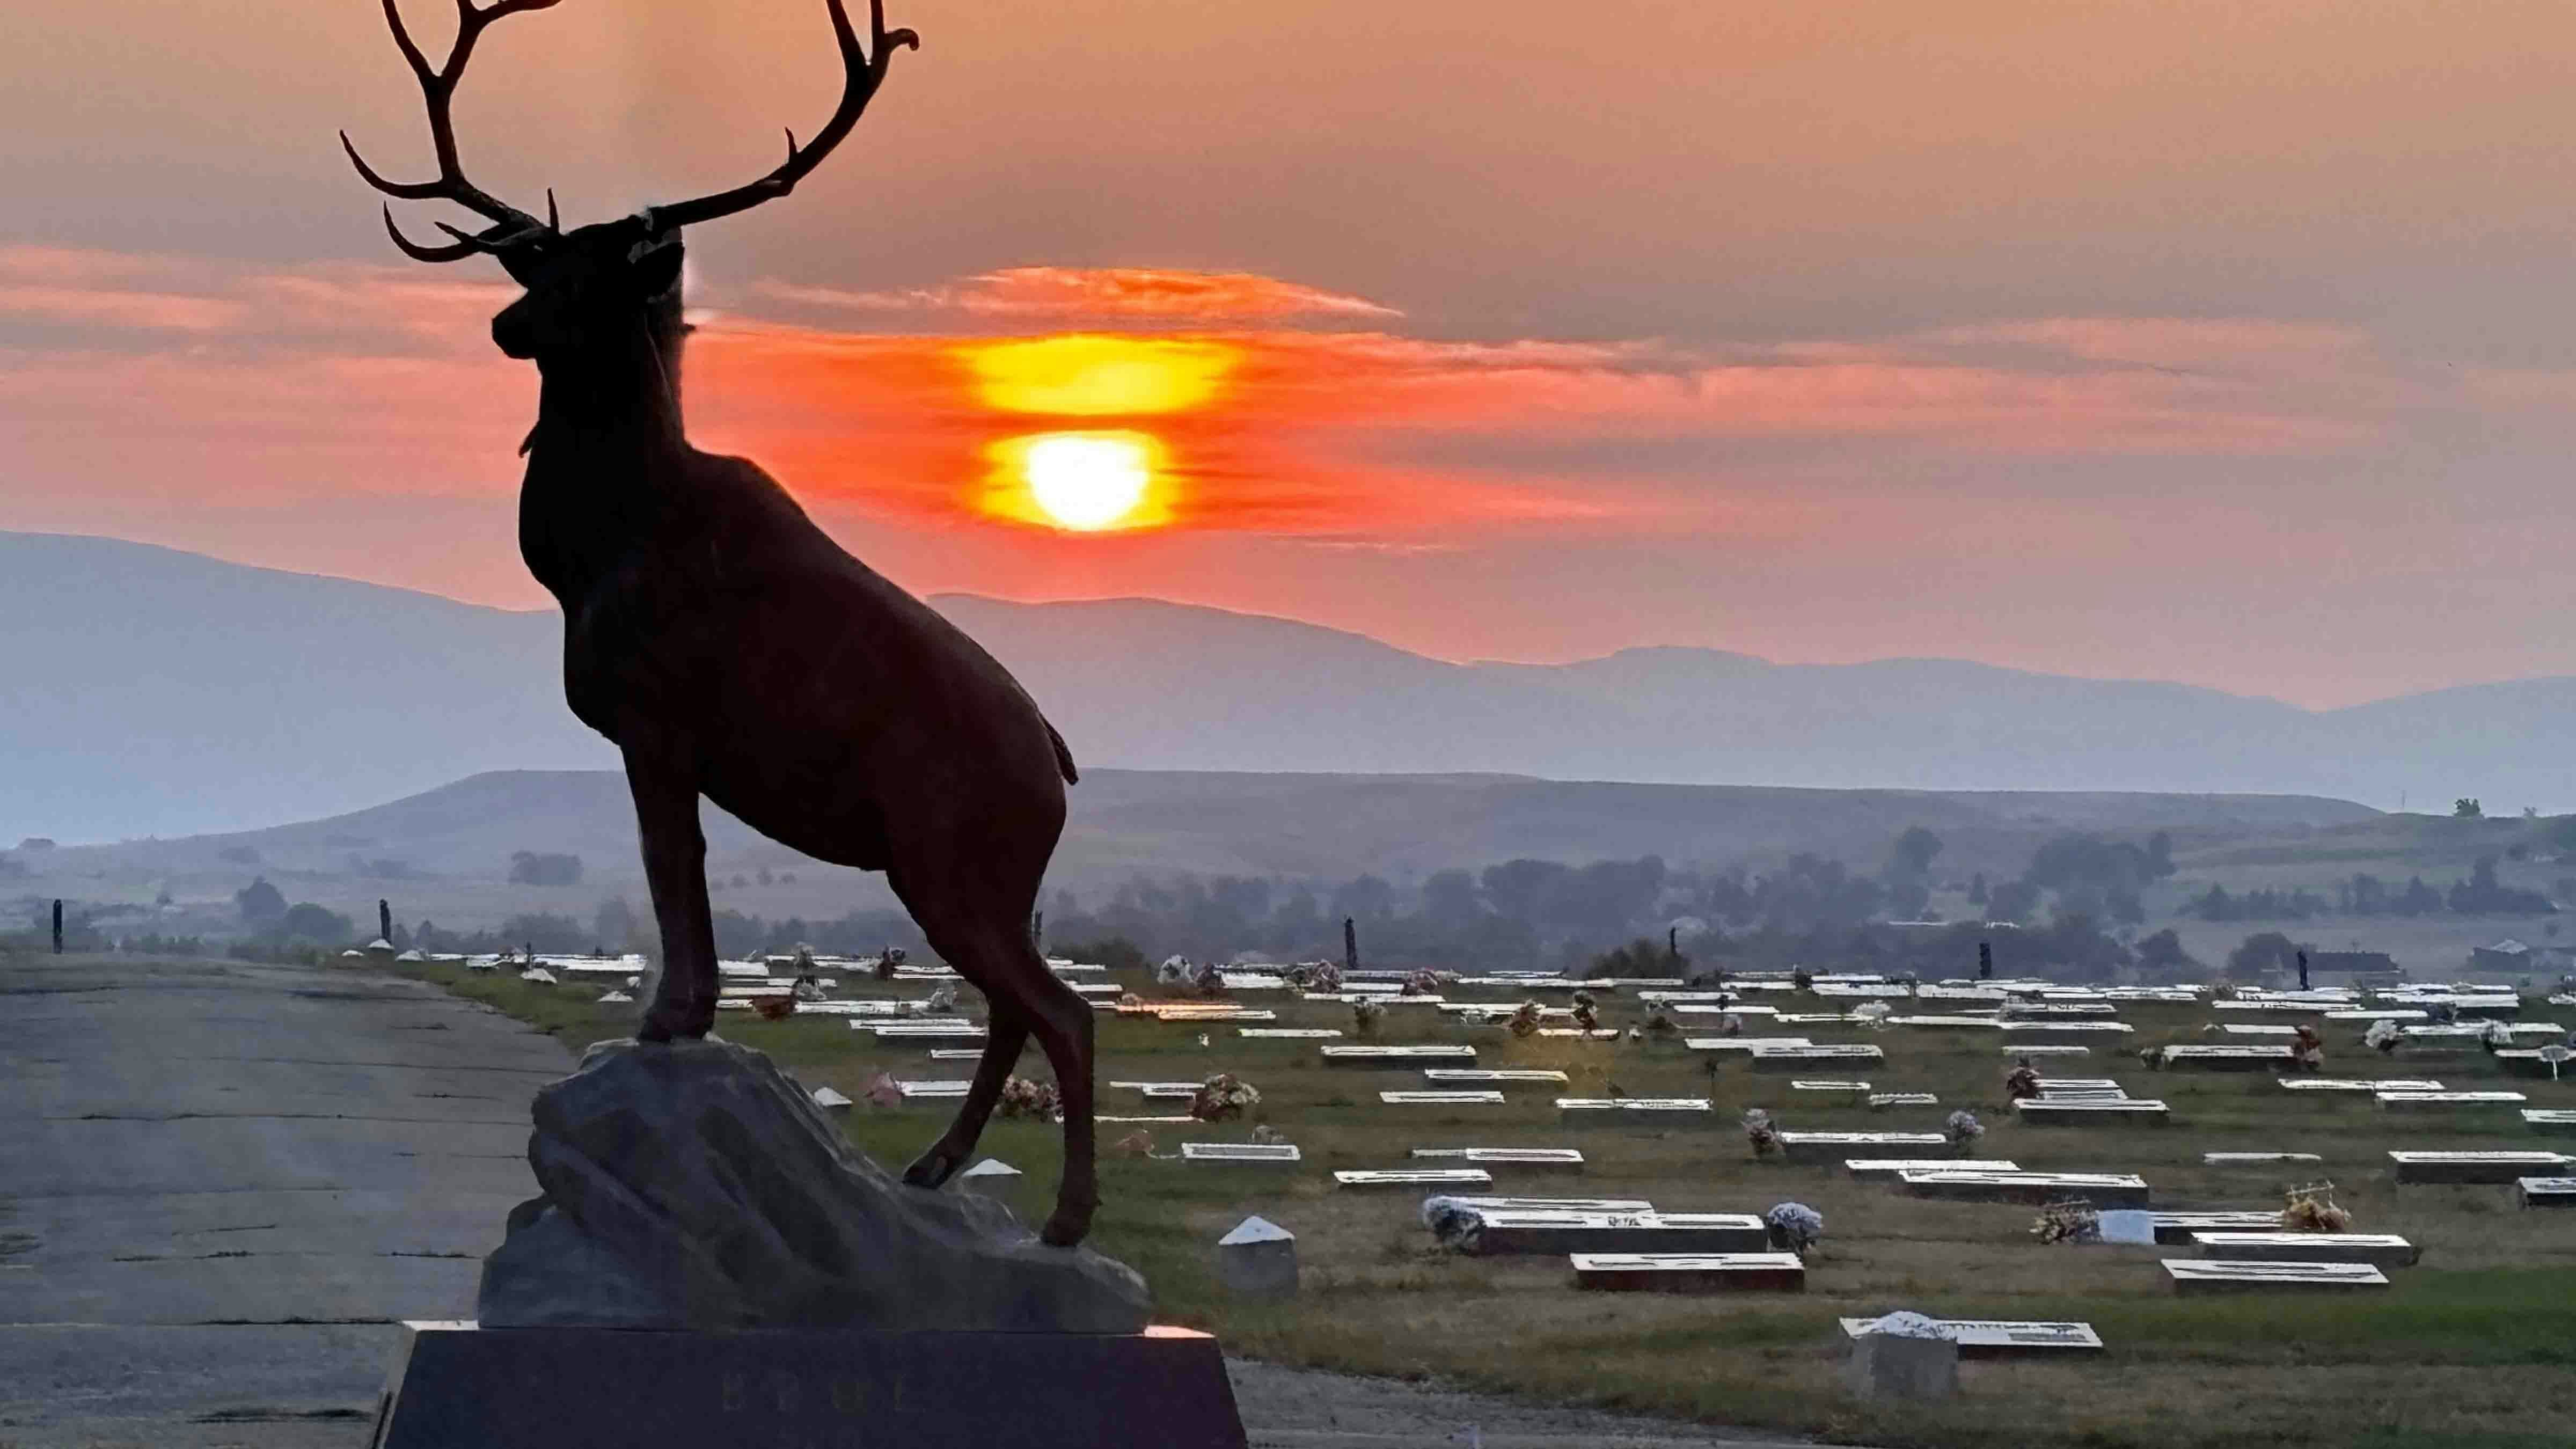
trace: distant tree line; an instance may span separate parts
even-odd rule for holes
[[[2214,922],[2307,919],[2328,914],[2414,918],[2447,912],[2468,915],[2534,915],[2555,913],[2558,905],[2545,894],[2501,885],[2497,875],[2498,857],[2490,853],[2477,859],[2469,877],[2440,890],[2414,875],[2400,888],[2366,872],[2335,883],[2332,901],[2303,887],[2285,891],[2265,889],[2237,894],[2217,885],[2186,903],[2187,912]]]

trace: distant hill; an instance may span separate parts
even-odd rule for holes
[[[1141,874],[1192,872],[1341,880],[1368,871],[1404,881],[1447,866],[1475,866],[1523,856],[1579,863],[1657,853],[1676,863],[1722,864],[1809,851],[1872,866],[1908,826],[1927,825],[1945,840],[1944,871],[2017,872],[2040,841],[2070,829],[2137,837],[2167,829],[2180,850],[2334,830],[2379,818],[2350,802],[2298,797],[1858,791],[1548,781],[1488,775],[1286,775],[1096,770],[1070,792],[1071,818],[1049,884],[1089,894]],[[639,874],[631,802],[615,771],[489,773],[354,813],[256,831],[46,852],[57,870],[141,879],[246,877],[249,860],[271,875],[313,881],[350,875],[349,862],[389,860],[420,876],[497,881],[512,851],[571,852],[585,859],[594,888]],[[854,883],[840,872],[820,872],[710,806],[705,812],[711,864],[721,873],[772,865],[797,869],[844,910]]]
[[[1021,676],[1089,769],[1416,774],[1483,772],[1561,779],[1814,787],[2317,795],[2443,809],[2454,795],[2480,796],[2491,810],[2576,807],[2576,679],[2549,679],[2454,689],[2324,713],[2182,685],[2075,679],[1938,659],[1799,667],[1706,649],[1644,648],[1568,665],[1453,664],[1298,622],[1148,600],[1017,604],[954,594],[933,600]],[[80,840],[197,833],[341,813],[489,770],[605,767],[615,756],[561,705],[556,615],[481,608],[411,591],[255,568],[112,539],[0,533],[0,822],[0,845],[26,834]]]

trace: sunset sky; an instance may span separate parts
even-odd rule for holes
[[[2059,0],[1282,3],[894,0],[889,19],[922,32],[856,133],[793,197],[690,233],[690,412],[700,445],[757,457],[857,554],[910,588],[1034,599],[1138,594],[1295,616],[1448,658],[1568,659],[1637,644],[1703,644],[1800,662],[1931,654],[2076,674],[2175,679],[2324,706],[2455,683],[2576,671],[2569,450],[2576,441],[2576,10],[2561,3]],[[515,292],[490,263],[419,267],[393,254],[335,130],[396,177],[429,172],[419,101],[370,0],[93,0],[12,16],[0,101],[0,529],[101,533],[524,608],[546,602],[516,556],[512,507],[536,379],[491,348],[485,323]],[[552,184],[571,223],[747,181],[828,115],[839,84],[821,0],[568,0],[492,29],[457,102],[466,166],[480,184],[533,209]],[[443,52],[448,5],[406,7]]]

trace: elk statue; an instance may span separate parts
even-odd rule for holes
[[[840,103],[826,124],[767,175],[731,190],[563,231],[550,191],[543,222],[472,185],[460,165],[450,103],[482,32],[505,16],[551,8],[558,0],[457,0],[457,33],[445,62],[434,67],[386,0],[393,38],[424,93],[437,176],[405,184],[382,178],[341,138],[362,178],[393,199],[452,202],[489,223],[473,233],[441,223],[450,243],[419,245],[384,216],[396,246],[423,263],[491,256],[524,291],[491,324],[501,352],[536,364],[542,384],[520,497],[520,547],[531,573],[559,600],[565,621],[564,684],[570,710],[621,749],[664,955],[662,983],[637,1036],[648,1043],[706,1035],[719,997],[699,812],[702,795],[775,840],[823,860],[884,873],[930,943],[990,1004],[989,1040],[958,1118],[904,1175],[918,1187],[941,1186],[971,1152],[1024,1045],[1033,1036],[1053,1066],[1063,1099],[1064,1173],[1043,1240],[1068,1247],[1084,1238],[1095,1206],[1092,1019],[1086,1003],[1048,970],[1027,925],[1066,814],[1064,787],[1078,777],[1069,749],[1011,674],[954,625],[838,547],[779,485],[750,461],[697,451],[686,440],[680,406],[682,231],[789,194],[853,129],[912,31],[887,29],[877,0],[863,39],[841,0],[826,0],[846,73]]]

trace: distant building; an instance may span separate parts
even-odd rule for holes
[[[2533,948],[2514,938],[2505,938],[2488,946],[2471,948],[2469,966],[2474,971],[2505,973],[2518,973],[2530,969],[2534,962]]]
[[[2312,978],[2331,976],[2349,978],[2341,984],[2359,987],[2397,985],[2406,979],[2406,974],[2389,953],[2352,950],[2348,951],[2316,951],[2310,953],[2310,971]]]

